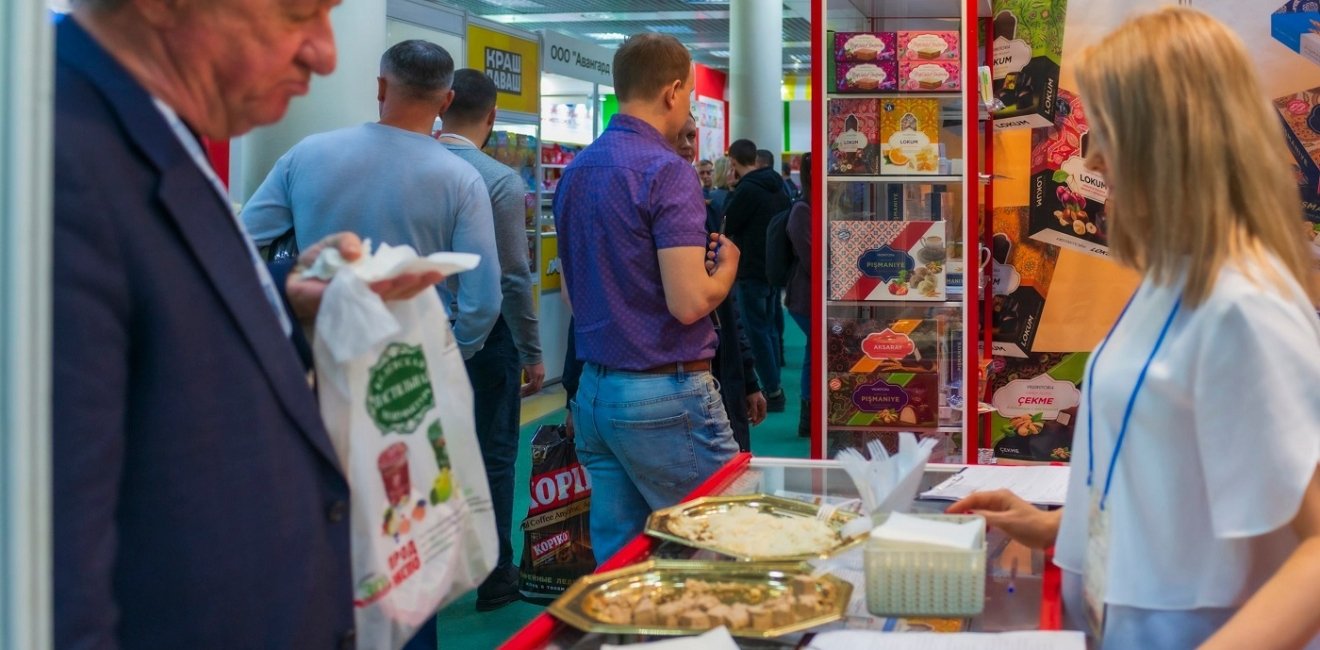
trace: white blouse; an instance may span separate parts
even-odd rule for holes
[[[1149,370],[1134,407],[1107,502],[1111,528],[1106,601],[1112,609],[1185,610],[1239,607],[1267,580],[1296,547],[1298,541],[1288,525],[1298,511],[1303,492],[1320,462],[1320,322],[1301,288],[1280,268],[1274,277],[1257,268],[1223,268],[1209,298],[1193,310],[1184,302]],[[1086,467],[1093,451],[1095,489],[1102,489],[1120,427],[1137,378],[1181,292],[1181,282],[1162,287],[1146,279],[1094,368],[1092,404],[1087,405],[1085,387],[1074,440],[1071,479],[1054,562],[1064,570],[1081,575],[1085,562],[1089,497]],[[1093,424],[1094,451],[1088,443],[1088,422]]]

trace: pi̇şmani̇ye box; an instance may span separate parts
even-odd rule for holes
[[[939,99],[887,98],[880,100],[880,174],[885,175],[914,175],[937,174],[939,169],[939,138],[942,121]]]
[[[946,297],[946,271],[947,247],[944,222],[924,221],[891,222],[861,221],[833,221],[829,223],[830,250],[830,299],[858,301],[944,301]]]
[[[875,175],[879,173],[879,154],[880,120],[878,100],[869,98],[829,99],[828,137],[829,145],[828,170],[831,175]]]
[[[1051,128],[1034,130],[1032,134],[1032,169],[1030,201],[1031,237],[1042,242],[1101,257],[1109,257],[1108,222],[1106,211],[1108,187],[1102,175],[1087,168],[1086,158],[1090,144],[1089,127],[1082,103],[1077,95],[1065,90],[1059,94],[1056,124]]]
[[[875,372],[870,374],[830,373],[827,380],[828,396],[827,404],[829,424],[839,426],[897,426],[930,427],[938,426],[939,374],[934,372]]]
[[[993,67],[993,93],[1005,106],[992,114],[995,130],[1053,126],[1057,104],[1067,2],[1063,0],[992,0]]]

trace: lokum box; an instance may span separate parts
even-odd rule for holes
[[[991,242],[993,310],[992,319],[992,349],[994,355],[1024,359],[1030,355],[1041,320],[1050,282],[1059,254],[1059,249],[1028,237],[1030,220],[1027,207],[995,209],[993,219],[996,229]]]
[[[835,61],[842,63],[862,63],[894,60],[897,56],[897,35],[893,32],[836,32],[833,37]]]
[[[828,162],[828,170],[831,175],[875,175],[879,173],[880,127],[879,100],[858,97],[857,99],[830,99],[829,104],[828,135],[830,144]]]
[[[837,426],[891,426],[934,427],[938,425],[939,374],[931,372],[876,372],[870,374],[830,373],[827,380],[828,396],[828,423]]]
[[[1030,201],[1032,238],[1050,244],[1102,257],[1108,257],[1108,226],[1105,209],[1108,193],[1107,185],[1102,175],[1087,169],[1085,160],[1090,143],[1089,128],[1082,103],[1076,95],[1068,91],[1060,91],[1056,123],[1052,128],[1034,130],[1032,136],[1032,171]]]
[[[992,0],[993,67],[993,92],[1005,106],[993,113],[995,130],[1046,127],[1053,125],[1056,111],[1067,2],[1063,0]]]
[[[1314,199],[1320,192],[1320,88],[1315,88],[1275,99],[1274,104],[1284,124],[1288,146],[1296,163],[1299,183],[1309,216],[1313,219],[1320,219],[1314,213],[1318,210]]]
[[[899,31],[896,35],[898,55],[899,59],[927,61],[936,60],[961,61],[960,34],[956,31],[921,31]]]
[[[1024,359],[1007,359],[997,356],[990,365],[990,377],[992,393],[991,403],[997,410],[992,416],[992,441],[995,457],[1023,461],[1066,462],[1070,460],[1085,367],[1088,353],[1049,353],[1032,355]]]
[[[867,374],[878,371],[896,372],[900,371],[921,372],[936,371],[939,357],[940,327],[937,319],[888,319],[830,318],[827,327],[828,371]]]
[[[880,100],[880,174],[892,175],[938,174],[939,166],[939,136],[942,122],[939,99],[887,98]]]
[[[832,68],[834,72],[833,79],[835,90],[840,93],[870,93],[896,90],[898,85],[898,73],[896,61],[891,60],[866,63],[834,63]]]
[[[961,70],[960,63],[956,61],[926,61],[902,59],[898,61],[898,90],[908,92],[953,92],[961,89]]]
[[[944,301],[946,297],[946,274],[947,244],[944,222],[920,221],[898,222],[854,221],[831,221],[830,226],[830,299],[864,301]]]
[[[1313,0],[1290,0],[1271,15],[1271,32],[1273,37],[1312,62],[1320,64],[1320,6]]]

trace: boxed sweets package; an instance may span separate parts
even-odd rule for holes
[[[1039,327],[1051,278],[1059,255],[1059,249],[1027,237],[1029,226],[1028,210],[1024,208],[1001,208],[994,211],[993,219],[997,232],[993,235],[991,243],[993,311],[992,320],[992,349],[994,355],[1018,358],[1029,357]]]
[[[939,60],[935,61],[900,59],[898,63],[898,90],[909,92],[953,92],[961,89],[961,67],[958,61]]]
[[[838,93],[870,93],[896,90],[898,85],[898,71],[896,61],[892,60],[858,63],[849,63],[835,62],[830,68],[831,72],[830,85]]]
[[[827,378],[828,400],[828,423],[835,426],[934,427],[938,425],[939,375],[933,372],[887,372],[880,371],[869,374],[843,373],[829,373]]]
[[[895,32],[835,32],[833,38],[835,61],[841,63],[865,63],[879,61],[889,61],[897,58],[896,42],[897,38]]]
[[[934,61],[932,60],[961,61],[960,34],[956,31],[916,31],[900,31],[896,32],[897,50],[897,57],[901,60]]]
[[[993,67],[993,93],[1005,106],[992,114],[995,130],[1046,127],[1054,124],[1064,35],[1067,0],[992,0]]]
[[[1289,0],[1271,15],[1271,32],[1274,38],[1313,63],[1320,64],[1320,3],[1315,0]]]
[[[830,318],[827,327],[827,363],[830,372],[867,374],[878,371],[932,372],[938,368],[941,324],[935,319],[892,319]]]
[[[1102,175],[1087,169],[1085,160],[1090,142],[1088,124],[1080,98],[1069,91],[1061,91],[1059,95],[1056,125],[1047,129],[1038,129],[1032,132],[1031,182],[1030,189],[1031,237],[1043,242],[1102,257],[1109,257],[1105,206],[1109,195],[1107,185]]]
[[[991,417],[992,444],[997,458],[1021,461],[1066,462],[1071,459],[1073,433],[1076,426],[1083,379],[1088,353],[1048,353],[1031,355],[1023,359],[1010,359],[995,357],[990,367],[991,403],[997,410]]]
[[[833,221],[829,224],[830,250],[830,300],[923,301],[944,301],[946,297],[946,250],[945,222],[915,221],[907,222]]]
[[[1275,99],[1274,104],[1283,122],[1288,146],[1294,159],[1304,204],[1308,217],[1314,221],[1320,221],[1320,207],[1317,203],[1317,196],[1320,192],[1320,88],[1313,88]]]
[[[833,99],[829,101],[828,135],[829,141],[828,172],[833,175],[875,175],[879,173],[879,154],[880,120],[878,100],[865,98],[851,99]]]
[[[939,99],[893,98],[879,99],[880,113],[880,173],[887,175],[937,174],[939,170],[939,136],[942,123]]]

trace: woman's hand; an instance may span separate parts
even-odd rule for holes
[[[1016,541],[1032,548],[1043,549],[1054,543],[1058,533],[1062,510],[1043,511],[1009,491],[1003,489],[986,492],[977,492],[951,505],[945,512],[952,514],[973,514],[985,517],[987,525],[999,528]]]
[[[354,234],[345,232],[326,237],[301,253],[294,268],[286,280],[285,291],[296,317],[302,322],[309,324],[314,321],[328,282],[304,276],[304,272],[313,265],[316,259],[326,247],[337,248],[344,260],[351,262],[361,257],[364,252],[360,238]],[[444,280],[444,276],[438,272],[433,271],[422,273],[404,273],[390,279],[373,282],[368,286],[384,300],[408,300]]]

